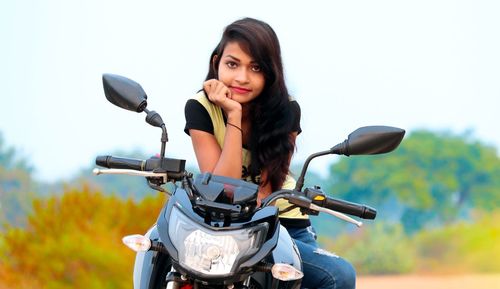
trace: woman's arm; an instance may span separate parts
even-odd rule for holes
[[[231,91],[221,82],[214,79],[204,82],[204,88],[210,101],[221,107],[225,113],[227,118],[227,122],[231,124],[226,127],[224,142],[221,149],[214,135],[207,132],[195,129],[189,129],[189,132],[199,167],[201,172],[209,172],[218,175],[236,178],[241,178],[242,172],[242,137],[241,124],[242,112],[241,105],[237,102],[231,99]]]
[[[236,178],[241,178],[242,174],[242,138],[241,131],[231,125],[227,126],[222,150],[216,140],[214,135],[200,130],[192,129],[189,130],[190,135],[200,171],[203,172],[210,172],[216,175],[231,177]]]

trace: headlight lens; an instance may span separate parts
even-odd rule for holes
[[[177,208],[173,207],[169,221],[169,235],[170,239],[178,251],[180,265],[185,268],[209,275],[226,275],[232,273],[235,262],[243,257],[255,254],[258,250],[268,229],[268,223],[262,223],[252,228],[235,230],[219,231],[210,230],[192,221]]]

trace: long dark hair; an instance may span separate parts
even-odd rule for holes
[[[229,42],[238,42],[244,51],[252,56],[255,62],[260,66],[265,78],[265,83],[263,91],[257,98],[253,100],[249,108],[250,110],[251,132],[249,142],[249,149],[251,153],[251,161],[249,172],[254,183],[263,170],[268,173],[264,185],[269,182],[273,191],[280,189],[289,171],[289,160],[294,148],[290,135],[292,128],[293,118],[290,106],[288,91],[285,84],[279,41],[275,32],[267,23],[251,18],[245,18],[235,21],[226,27],[219,43],[211,54],[209,68],[206,80],[217,78],[217,71],[224,49]]]

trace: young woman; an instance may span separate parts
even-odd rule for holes
[[[190,135],[200,171],[235,178],[239,178],[259,184],[259,201],[273,191],[283,188],[293,189],[296,183],[289,173],[290,160],[295,148],[295,140],[300,131],[300,107],[288,94],[284,79],[279,41],[273,29],[267,23],[251,18],[244,18],[227,26],[218,45],[214,50],[210,58],[208,74],[202,90],[186,103],[185,111],[186,123],[185,132]],[[303,215],[296,209],[285,211],[291,205],[282,199],[275,204],[286,213],[280,213],[280,223],[284,225],[295,240],[302,257],[304,274],[302,288],[355,288],[355,273],[353,267],[343,259],[318,248],[315,235],[308,217]]]

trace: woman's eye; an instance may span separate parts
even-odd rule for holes
[[[229,61],[225,64],[230,68],[236,68],[237,66],[237,64],[236,63],[232,61]]]
[[[255,65],[251,67],[252,71],[256,72],[260,72],[261,70],[260,66],[259,65]]]

